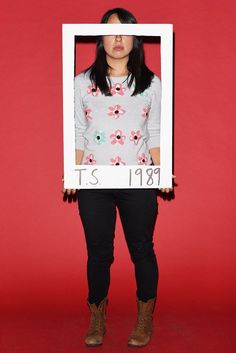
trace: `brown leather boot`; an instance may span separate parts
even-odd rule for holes
[[[138,314],[134,329],[133,330],[130,336],[128,341],[128,345],[134,347],[141,347],[146,345],[149,341],[151,337],[153,325],[153,314],[156,300],[156,296],[155,298],[150,299],[146,302],[137,299]]]
[[[103,341],[103,337],[106,331],[105,325],[106,313],[106,307],[108,300],[106,296],[101,302],[100,301],[98,308],[95,303],[91,304],[88,301],[87,303],[91,312],[90,322],[88,331],[86,335],[85,340],[86,345],[90,346],[94,346],[101,345]]]

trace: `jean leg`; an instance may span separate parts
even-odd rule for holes
[[[83,189],[78,192],[78,199],[79,211],[84,230],[86,242],[88,258],[87,261],[87,275],[89,291],[88,298],[88,302],[97,304],[106,296],[107,296],[110,283],[110,267],[114,260],[114,233],[116,217],[116,209],[113,194],[110,190],[87,190]]]
[[[158,209],[157,198],[155,189],[130,189],[128,190],[122,190],[118,193],[117,204],[119,210],[120,216],[132,262],[134,263],[137,288],[136,294],[139,299],[145,301],[157,296],[158,272],[158,266],[156,256],[154,251],[153,236]]]

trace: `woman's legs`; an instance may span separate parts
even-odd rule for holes
[[[136,292],[138,309],[136,322],[128,340],[128,345],[134,347],[140,347],[144,346],[149,342],[152,333],[153,315],[157,295],[158,273],[158,268],[155,253],[153,247],[153,233],[158,209],[157,204],[157,197],[155,189],[135,189],[131,190],[122,190],[117,196],[117,204],[122,222],[126,240],[130,253],[130,255],[135,267],[135,271],[137,288]]]
[[[127,189],[116,191],[116,201],[119,211],[124,231],[127,244],[129,249],[130,255],[135,267],[135,272],[137,287],[137,291],[136,293],[139,300],[146,301],[152,298],[156,297],[158,280],[158,267],[155,253],[153,247],[153,234],[158,210],[156,190],[154,189]]]
[[[78,192],[79,211],[85,234],[88,255],[87,266],[87,273],[89,290],[88,299],[89,303],[94,303],[97,305],[107,296],[110,282],[110,267],[114,260],[113,254],[114,244],[114,233],[116,217],[116,209],[113,192],[110,190],[87,190],[83,189]]]

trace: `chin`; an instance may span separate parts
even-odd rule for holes
[[[124,53],[120,52],[118,53],[112,53],[112,55],[110,55],[112,58],[117,59],[123,59],[129,56],[129,54]]]

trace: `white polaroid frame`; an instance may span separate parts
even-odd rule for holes
[[[172,186],[172,119],[173,65],[173,24],[62,24],[63,44],[63,124],[64,146],[64,185],[65,189],[100,188],[167,188]],[[160,166],[141,166],[137,165],[117,166],[93,165],[75,165],[75,138],[74,115],[74,94],[75,36],[117,35],[115,34],[126,35],[153,36],[161,37],[161,72],[162,88],[161,111],[160,162]]]

